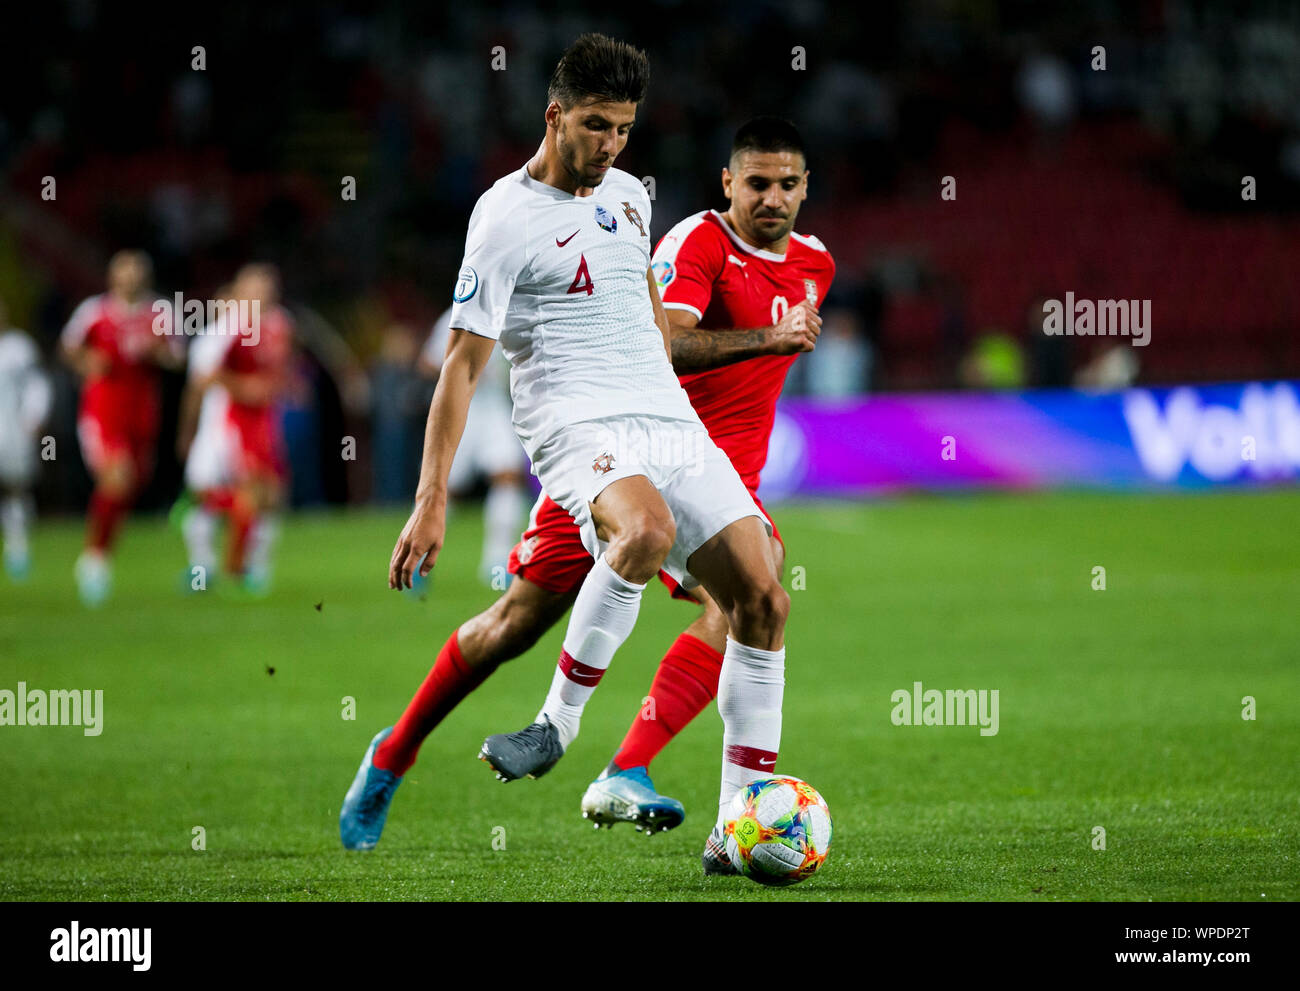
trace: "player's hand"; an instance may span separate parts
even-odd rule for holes
[[[420,577],[427,577],[434,565],[438,553],[443,545],[445,537],[445,502],[434,501],[418,502],[399,537],[390,560],[389,589],[411,588],[413,575],[418,564]]]
[[[772,329],[769,339],[770,353],[781,355],[795,354],[814,350],[821,329],[822,319],[816,309],[804,299],[797,304],[790,307],[782,318]]]

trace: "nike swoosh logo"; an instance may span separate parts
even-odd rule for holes
[[[775,759],[770,760],[766,760],[759,758],[758,762],[760,766],[775,765]]]
[[[743,268],[745,267],[746,263],[742,261],[733,255],[728,255],[728,261],[734,263]]]
[[[569,236],[569,237],[562,241],[560,239],[556,238],[557,247],[563,247],[569,243],[577,233],[579,233],[580,229]]]

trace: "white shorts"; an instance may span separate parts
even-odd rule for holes
[[[752,516],[759,518],[771,535],[771,527],[736,472],[728,457],[716,446],[701,423],[643,415],[633,415],[571,424],[543,444],[534,458],[533,469],[547,494],[567,511],[580,528],[583,545],[594,558],[604,551],[606,543],[597,539],[589,505],[605,487],[623,478],[644,474],[663,497],[674,516],[677,538],[662,568],[687,590],[700,586],[698,580],[687,571],[687,561],[698,548],[736,520]]]
[[[215,489],[232,484],[235,479],[234,463],[238,442],[235,432],[227,417],[228,398],[224,389],[210,387],[204,395],[201,404],[198,426],[187,457],[184,474],[186,486],[192,491],[199,492]]]
[[[523,472],[526,464],[524,452],[513,428],[510,403],[492,396],[476,394],[470,405],[464,432],[449,472],[448,489],[453,492],[462,492],[471,487],[477,475],[491,476],[512,472]]]
[[[15,488],[28,488],[35,479],[38,462],[36,441],[32,436],[21,431],[17,427],[6,425],[0,426],[0,484]]]

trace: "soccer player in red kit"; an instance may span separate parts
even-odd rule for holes
[[[181,361],[167,313],[158,314],[150,287],[153,269],[148,255],[138,251],[120,251],[108,262],[108,292],[88,298],[76,308],[60,336],[64,358],[83,379],[77,423],[78,436],[84,461],[95,483],[89,506],[85,548],[76,564],[75,573],[81,600],[89,606],[100,605],[112,589],[109,557],[119,525],[152,472],[160,415],[159,366],[175,368]]]
[[[657,246],[652,265],[670,322],[673,367],[713,440],[728,456],[750,492],[756,491],[784,377],[798,354],[813,349],[820,326],[817,308],[831,284],[835,265],[821,242],[792,232],[807,186],[804,148],[797,130],[788,121],[760,116],[739,129],[721,184],[731,206],[725,213],[706,211],[681,221]],[[367,850],[377,843],[394,789],[415,759],[420,744],[442,718],[500,664],[525,652],[571,605],[592,563],[568,514],[543,493],[510,560],[513,585],[490,609],[462,625],[447,641],[426,680],[395,727],[378,735],[361,766],[339,818],[346,846]],[[637,718],[614,759],[583,797],[583,813],[601,825],[626,820],[651,830],[673,828],[685,815],[679,802],[656,794],[646,770],[661,748],[717,695],[727,632],[725,616],[700,588],[691,593],[674,587],[674,597],[705,603],[704,611],[677,640],[662,661],[649,694],[655,699],[655,720]],[[732,873],[726,861],[706,849],[705,868],[709,873]],[[777,568],[783,566],[784,550],[773,526]],[[775,754],[754,754],[755,761],[775,761]]]
[[[197,503],[185,512],[181,525],[192,565],[210,569],[215,561],[214,536],[220,514],[229,519],[225,572],[254,594],[266,592],[270,578],[270,555],[277,527],[274,515],[284,500],[287,480],[287,464],[279,404],[288,383],[294,329],[291,317],[281,305],[279,271],[269,264],[250,264],[241,269],[233,283],[233,305],[190,347],[190,378],[184,404],[184,420],[191,421],[200,396],[197,430],[187,456],[186,481]]]

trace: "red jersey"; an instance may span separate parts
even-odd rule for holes
[[[282,307],[276,306],[263,313],[259,312],[256,333],[250,328],[241,328],[239,335],[227,334],[220,339],[226,344],[221,366],[224,370],[237,374],[261,374],[275,377],[282,388],[288,372],[292,349],[293,325],[289,314]],[[273,403],[250,405],[240,404],[231,398],[232,413],[238,410],[259,411],[269,408]]]
[[[790,306],[806,299],[819,306],[830,287],[836,268],[827,248],[815,237],[792,233],[784,255],[752,247],[739,239],[719,212],[710,209],[682,220],[663,237],[654,252],[653,267],[665,309],[685,309],[697,315],[700,328],[721,333],[776,325]],[[680,382],[715,443],[727,454],[744,483],[754,491],[766,460],[777,400],[797,354],[759,356],[710,370],[679,375]]]
[[[130,307],[108,293],[88,298],[76,308],[62,332],[61,341],[68,349],[87,344],[108,358],[108,369],[104,375],[87,379],[81,391],[81,413],[109,419],[132,417],[148,419],[156,415],[155,408],[158,403],[158,370],[147,355],[154,343],[154,300],[150,297]]]

